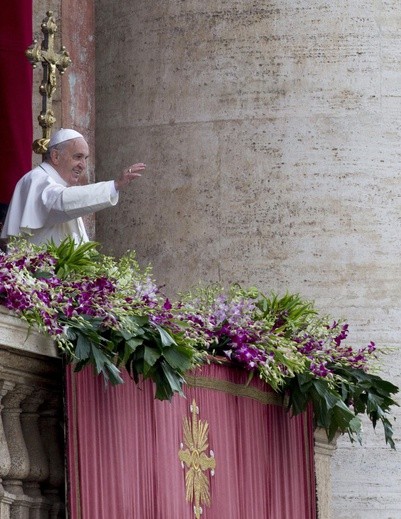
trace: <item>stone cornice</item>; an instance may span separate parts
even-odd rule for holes
[[[53,341],[49,338],[29,327],[25,322],[10,311],[4,308],[0,307],[0,347],[8,349],[17,350],[26,355],[30,354],[56,358],[58,357],[58,351]]]

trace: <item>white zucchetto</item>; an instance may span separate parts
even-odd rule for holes
[[[49,148],[65,141],[78,138],[84,138],[83,135],[76,131],[72,129],[65,129],[61,128],[61,129],[54,133],[50,140],[48,147]]]

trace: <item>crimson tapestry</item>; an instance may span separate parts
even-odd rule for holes
[[[147,382],[137,386],[125,373],[125,385],[105,387],[102,378],[95,378],[90,368],[76,374],[68,367],[67,376],[69,506],[71,519],[316,519],[313,455],[313,434],[311,416],[306,414],[293,418],[283,409],[281,400],[257,378],[247,385],[246,373],[228,367],[212,365],[198,370],[189,377],[185,392],[186,398],[175,396],[171,403],[154,400],[152,384]]]
[[[31,168],[32,160],[33,125],[32,120],[32,67],[25,55],[25,51],[32,43],[32,0],[2,1],[0,21],[0,145],[1,152],[0,193],[0,204],[9,204],[16,182]]]

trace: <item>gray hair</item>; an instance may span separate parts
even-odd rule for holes
[[[49,162],[51,159],[51,151],[53,150],[57,150],[62,152],[63,150],[66,146],[72,139],[65,141],[49,147],[43,155],[43,157],[44,161]]]

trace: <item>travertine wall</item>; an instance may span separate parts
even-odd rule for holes
[[[399,179],[401,124],[401,8],[398,0],[363,2],[359,0],[310,1],[186,0],[147,1],[97,0],[97,60],[97,178],[112,179],[121,167],[134,161],[146,161],[149,170],[122,199],[119,207],[98,214],[97,239],[105,244],[105,250],[119,254],[134,247],[142,263],[152,262],[157,280],[165,285],[169,295],[201,281],[239,282],[266,290],[293,291],[315,300],[321,310],[350,320],[352,341],[359,346],[372,340],[396,350],[384,359],[383,374],[395,382],[401,384],[399,353],[401,297],[400,255],[401,251],[401,183]],[[367,424],[364,433],[364,447],[350,445],[347,439],[340,440],[333,464],[333,519],[395,519],[401,517],[401,480],[400,455],[385,447],[381,428],[374,435]],[[400,441],[400,427],[396,425],[396,440]]]
[[[94,68],[94,0],[87,0],[83,3],[79,0],[33,0],[33,37],[41,43],[43,40],[43,33],[41,29],[41,23],[46,17],[47,11],[52,11],[57,27],[54,42],[54,51],[59,52],[63,44],[69,53],[72,63],[63,77],[57,73],[57,80],[56,89],[53,95],[52,107],[56,120],[53,129],[66,128],[72,127],[84,134],[90,145],[90,149],[94,152],[95,114],[94,85],[95,81]],[[43,78],[42,66],[38,65],[33,74],[33,107],[34,139],[42,138],[42,131],[38,123],[38,116],[42,108],[42,98],[38,91]],[[90,160],[89,167],[90,177],[93,178],[93,164]],[[40,163],[41,157],[34,156],[34,163]]]
[[[95,162],[95,70],[94,17],[94,0],[62,0],[33,0],[33,36],[38,42],[43,42],[43,33],[41,29],[41,23],[46,17],[48,11],[52,11],[57,27],[54,42],[54,49],[58,53],[63,45],[68,50],[72,63],[63,76],[57,73],[57,82],[52,101],[52,107],[56,121],[52,129],[56,131],[60,128],[73,128],[83,134],[88,141],[90,153],[87,178],[82,179],[83,184],[95,178],[94,166]],[[39,88],[43,79],[43,67],[39,64],[33,74],[33,118],[34,130],[33,141],[42,137],[42,130],[38,122],[38,117],[42,109],[42,97],[39,92]],[[85,223],[89,235],[93,240],[95,236],[95,224],[93,216],[86,216]],[[32,161],[34,167],[42,162],[42,155],[33,154]]]

